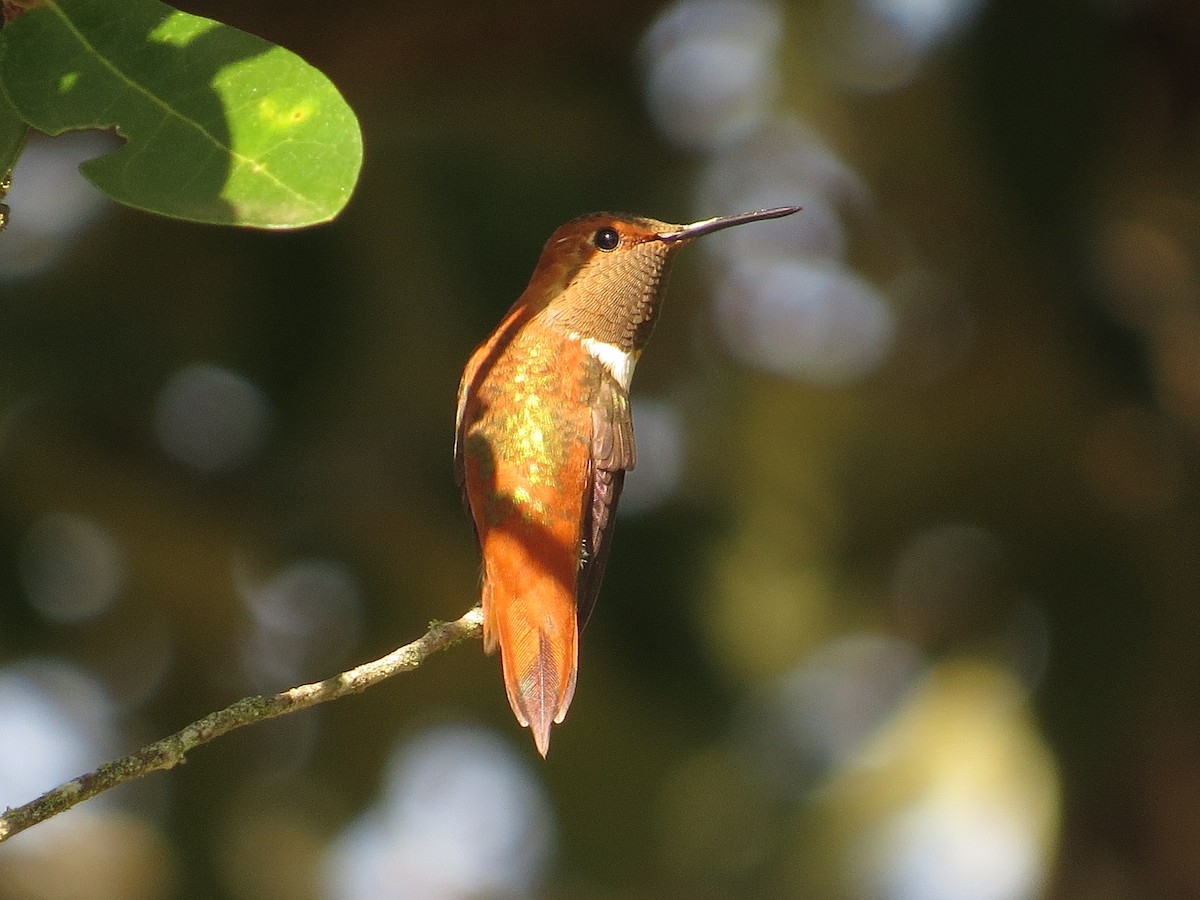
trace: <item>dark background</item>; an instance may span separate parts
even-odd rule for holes
[[[493,774],[543,827],[500,813],[480,833],[517,829],[512,856],[546,843],[515,892],[554,897],[1190,897],[1200,895],[1200,506],[1196,503],[1200,398],[1200,9],[1188,0],[1141,2],[988,2],[884,85],[840,67],[838,37],[857,26],[835,3],[781,6],[772,114],[806,121],[859,183],[862,201],[845,204],[845,268],[875,286],[894,322],[885,359],[850,378],[820,380],[752,365],[719,336],[707,295],[717,261],[685,250],[633,394],[667,409],[682,437],[679,477],[621,517],[605,587],[584,639],[578,695],[545,763],[510,717],[496,661],[468,643],[360,697],[235,735],[98,808],[94,837],[33,843],[34,831],[0,850],[0,896],[317,897],[335,836],[380,799],[389,757],[433,734],[505,761]],[[545,239],[560,222],[594,209],[623,209],[675,222],[744,210],[697,208],[708,151],[669,140],[646,111],[642,38],[663,4],[193,2],[186,7],[286,45],[328,74],[361,118],[366,158],[354,199],[335,224],[289,235],[206,228],[107,207],[39,274],[0,281],[0,648],[8,690],[37,684],[98,739],[79,766],[128,750],[247,694],[317,679],[391,649],[475,603],[479,561],[450,471],[456,387],[464,360],[520,293]],[[224,371],[260,429],[237,464],[198,465],[168,451],[155,424],[166,384],[196,363]],[[94,612],[46,615],[34,597],[47,578],[109,597]],[[380,896],[466,896],[417,886],[406,861]],[[449,767],[423,789],[432,809],[472,811],[437,800],[459,776]],[[2,736],[11,773],[42,751]],[[78,849],[108,843],[121,863],[110,872]],[[3,804],[20,803],[76,771],[69,768]],[[106,696],[100,718],[71,678]]]

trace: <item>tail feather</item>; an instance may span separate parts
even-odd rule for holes
[[[485,647],[499,645],[507,695],[514,714],[520,724],[531,729],[538,752],[545,758],[548,751],[551,725],[563,721],[575,690],[578,650],[578,629],[573,602],[544,604],[524,596],[506,604],[491,603],[485,611]]]

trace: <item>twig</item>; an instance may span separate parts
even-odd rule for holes
[[[416,669],[431,655],[465,639],[477,637],[483,628],[480,607],[474,607],[454,622],[433,624],[424,636],[381,657],[319,682],[298,686],[270,697],[256,696],[245,698],[123,758],[101,765],[95,770],[64,783],[26,804],[6,810],[0,818],[0,842],[81,802],[119,785],[153,772],[167,770],[183,762],[188,752],[238,728],[358,693],[395,674]]]

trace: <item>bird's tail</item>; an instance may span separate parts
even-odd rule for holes
[[[551,725],[563,722],[575,690],[578,656],[578,623],[574,599],[555,578],[543,578],[518,595],[501,596],[498,584],[484,590],[484,646],[489,653],[499,646],[507,695],[514,714],[520,724],[531,729],[538,752],[545,758],[548,751]]]

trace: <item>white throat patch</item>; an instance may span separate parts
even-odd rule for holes
[[[581,338],[580,343],[587,352],[604,366],[625,391],[629,391],[635,365],[637,361],[637,355],[631,352],[627,352],[615,345],[591,338]]]

